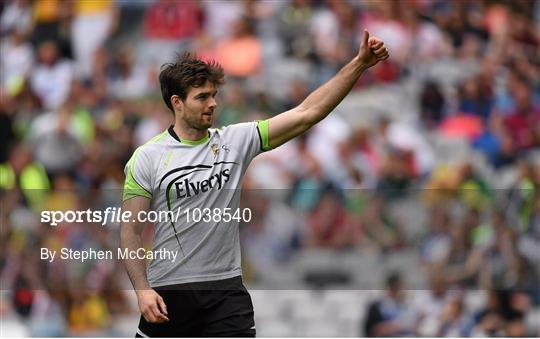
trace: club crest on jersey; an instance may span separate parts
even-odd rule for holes
[[[219,151],[219,145],[217,144],[214,144],[210,145],[210,147],[213,153],[214,157],[216,157],[218,155]]]

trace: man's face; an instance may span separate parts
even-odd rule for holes
[[[189,89],[185,101],[183,101],[183,107],[182,112],[179,112],[180,118],[184,120],[188,126],[197,130],[205,130],[209,128],[213,125],[215,111],[217,104],[215,97],[217,93],[217,87],[212,83],[207,81],[203,86],[197,87],[193,87]]]

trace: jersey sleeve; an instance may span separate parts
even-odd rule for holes
[[[254,157],[263,152],[271,149],[268,139],[268,120],[262,120],[251,122],[241,123],[229,126],[231,134],[229,134],[232,138],[235,145],[241,149],[245,162],[249,163]]]
[[[269,119],[265,119],[267,120],[261,120],[257,121],[257,130],[259,135],[260,141],[260,146],[261,152],[263,152],[268,151],[272,149],[269,144]]]
[[[126,165],[124,170],[126,177],[124,185],[123,198],[123,202],[136,196],[140,196],[152,199],[152,163],[148,157],[142,149],[138,148]]]

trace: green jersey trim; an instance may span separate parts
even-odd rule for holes
[[[146,144],[151,144],[156,143],[163,139],[167,136],[167,131],[165,131],[157,135],[148,141]]]
[[[127,163],[128,171],[124,185],[123,198],[123,202],[136,196],[140,196],[152,199],[152,194],[147,190],[139,184],[133,176],[132,171],[132,164],[135,163],[136,159],[139,149],[134,152],[132,159]],[[167,131],[165,131],[155,136],[144,144],[154,144],[164,139],[167,135]]]
[[[272,149],[272,148],[269,144],[269,119],[265,119],[267,120],[261,120],[257,121],[257,129],[258,131],[261,144],[261,150],[264,151],[268,151]]]
[[[180,139],[179,137],[176,133],[173,128],[172,124],[167,131],[172,137],[181,143],[186,145],[195,146],[200,145],[206,143],[209,139],[209,131],[206,136],[201,139],[193,141]]]
[[[139,149],[134,152],[133,159],[129,161],[127,165],[128,171],[124,185],[123,198],[123,202],[136,196],[140,196],[152,199],[152,194],[143,187],[137,182],[133,176],[132,171],[132,165],[136,160]],[[161,136],[161,134],[148,141],[151,142],[156,142]]]
[[[206,143],[209,139],[208,135],[203,138],[199,140],[195,141],[186,140],[181,139],[181,143],[182,143],[193,146],[200,145]]]

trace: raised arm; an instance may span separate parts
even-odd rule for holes
[[[271,148],[277,147],[291,139],[303,133],[327,116],[344,98],[350,91],[359,78],[365,70],[388,58],[388,50],[380,39],[373,37],[370,38],[367,30],[364,30],[362,41],[357,56],[346,65],[331,79],[313,92],[298,106],[274,117],[269,120],[269,144]]]
[[[146,263],[145,259],[128,259],[123,260],[124,265],[126,269],[137,296],[139,308],[142,314],[147,321],[151,323],[159,323],[168,321],[166,306],[161,296],[149,286],[146,271]],[[137,196],[124,201],[122,207],[122,211],[131,211],[132,221],[125,222],[121,223],[120,230],[120,246],[121,250],[136,251],[143,246],[141,235],[144,228],[144,224],[136,219],[136,217],[140,211],[148,211],[150,206],[150,199],[145,197]]]

